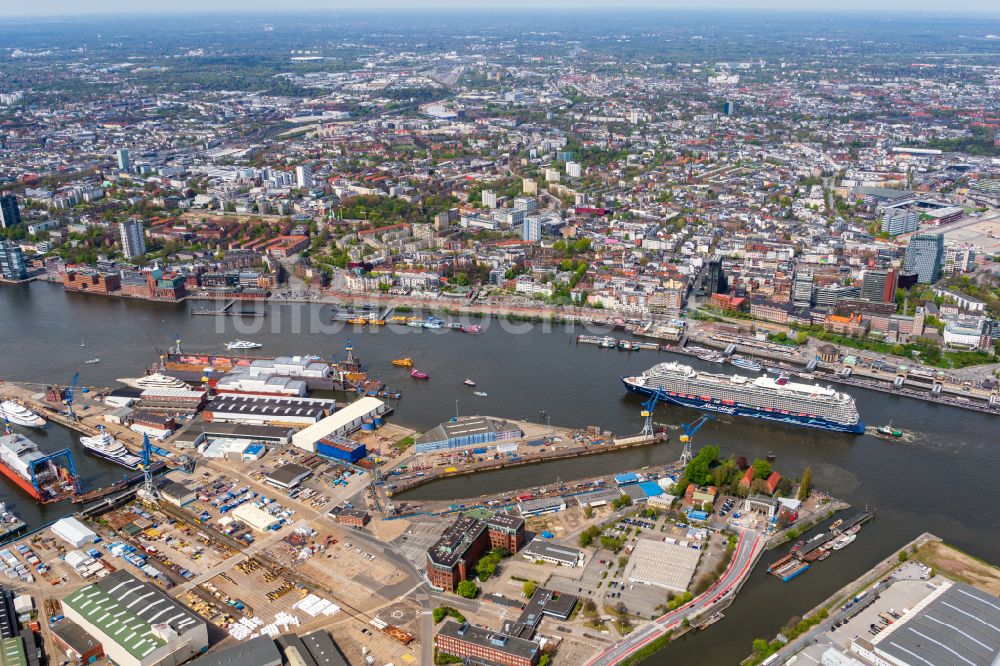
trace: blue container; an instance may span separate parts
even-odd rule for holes
[[[362,430],[365,431],[374,431],[375,428],[373,423],[363,423],[362,426]]]
[[[543,531],[539,533],[542,538],[550,539],[554,537],[554,533],[547,531]]]
[[[374,417],[374,424],[377,426],[381,426],[383,423],[383,419],[381,416],[378,416]]]

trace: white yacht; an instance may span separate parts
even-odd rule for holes
[[[80,438],[81,444],[93,454],[130,469],[137,469],[141,461],[140,457],[131,453],[124,445],[107,433],[103,426],[98,426],[99,434],[95,436]]]
[[[12,400],[8,400],[0,403],[0,420],[5,420],[12,424],[27,427],[41,428],[45,426],[46,421],[36,413],[19,403]]]
[[[139,389],[162,388],[173,388],[184,389],[189,388],[186,383],[177,378],[160,373],[155,373],[137,378],[119,378],[117,381],[130,387]]]
[[[261,348],[263,344],[244,340],[237,340],[226,343],[227,350],[241,350]]]

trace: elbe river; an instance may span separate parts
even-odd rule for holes
[[[363,330],[330,321],[331,306],[256,304],[269,315],[257,320],[191,316],[190,311],[212,303],[160,304],[64,292],[59,285],[36,283],[20,286],[0,285],[0,377],[9,381],[68,384],[76,370],[83,386],[110,387],[118,377],[136,377],[157,358],[153,346],[164,349],[180,334],[187,352],[222,351],[227,340],[248,339],[265,344],[260,354],[314,354],[341,358],[349,338],[365,369],[404,393],[391,420],[424,431],[458,412],[539,421],[543,409],[555,425],[566,426],[598,425],[622,435],[641,429],[640,398],[626,393],[619,377],[638,373],[657,362],[673,359],[723,373],[734,369],[652,351],[625,352],[574,343],[580,328],[488,320],[481,335],[390,326]],[[912,435],[907,442],[887,442],[868,435],[857,436],[761,423],[751,419],[722,419],[704,425],[695,438],[695,447],[717,444],[724,455],[742,455],[752,459],[774,452],[776,470],[795,479],[811,464],[814,485],[859,507],[874,505],[878,514],[852,545],[787,584],[765,574],[760,565],[721,622],[660,652],[649,663],[734,664],[748,654],[754,637],[771,638],[790,617],[801,614],[919,534],[928,530],[978,557],[1000,563],[999,419],[994,416],[848,387],[868,425],[894,424]],[[679,457],[678,431],[666,445],[438,481],[406,494],[409,499],[452,499],[665,463]],[[71,446],[87,488],[121,477],[123,470],[86,454],[72,432],[51,423],[42,431],[25,432],[45,451]],[[73,511],[69,504],[40,507],[7,480],[0,478],[0,498],[31,526]],[[659,404],[654,420],[670,425],[693,420],[698,412]],[[410,378],[406,369],[393,367],[389,360],[407,355],[432,378],[424,383]],[[477,398],[461,380],[472,377],[488,398]],[[762,565],[784,553],[782,549],[765,555]],[[101,358],[99,364],[83,364],[89,358]]]

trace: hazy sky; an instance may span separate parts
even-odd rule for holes
[[[583,7],[595,9],[606,8],[617,10],[626,7],[661,8],[754,8],[781,9],[919,11],[979,11],[1000,12],[999,0],[922,0],[408,0],[369,0],[363,3],[340,0],[189,0],[172,0],[166,3],[140,2],[133,0],[37,0],[21,3],[13,0],[0,0],[1,14],[26,16],[109,13],[171,13],[193,11],[269,12],[274,13],[302,10],[342,9],[449,8],[475,9],[548,8],[570,9]]]

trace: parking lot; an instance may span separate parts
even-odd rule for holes
[[[828,641],[846,650],[856,637],[872,638],[878,630],[887,623],[879,614],[893,610],[900,615],[904,609],[911,608],[933,591],[937,584],[944,581],[940,576],[930,580],[898,580],[880,594],[878,599],[855,616],[831,631],[827,636]],[[875,629],[871,628],[874,623]]]

